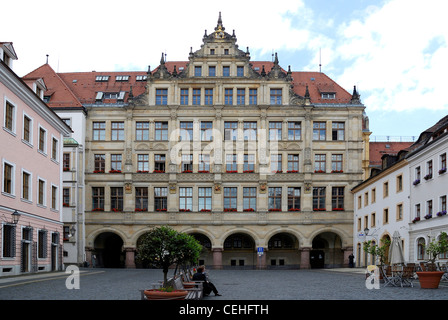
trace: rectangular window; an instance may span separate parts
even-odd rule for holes
[[[111,210],[114,211],[123,211],[123,187],[112,187],[110,188],[111,196]]]
[[[38,182],[38,204],[44,206],[45,206],[46,190],[46,184],[44,180],[39,179]]]
[[[256,141],[257,139],[257,122],[255,121],[251,121],[249,122],[245,122],[243,123],[244,135],[244,140],[247,141]]]
[[[440,197],[440,209],[441,215],[443,215],[447,213],[447,196],[445,195]]]
[[[249,104],[252,105],[256,105],[257,103],[257,89],[249,89]]]
[[[420,218],[421,216],[421,206],[420,204],[416,204],[415,207],[415,218]]]
[[[371,215],[371,227],[375,227],[376,225],[376,215],[377,214],[373,213]]]
[[[3,173],[3,192],[13,195],[14,193],[14,168],[11,164],[5,163],[4,162]]]
[[[253,154],[245,154],[244,157],[243,172],[247,173],[251,173],[254,172],[255,160],[255,155]]]
[[[168,140],[168,122],[155,122],[155,140],[160,141],[164,141]]]
[[[163,173],[165,173],[166,167],[166,156],[163,154],[155,154],[154,157],[154,172]]]
[[[297,173],[299,170],[299,155],[292,154],[288,154],[288,167],[287,172],[290,173]]]
[[[201,103],[201,89],[193,89],[193,93],[192,98],[193,99],[192,104],[195,105],[200,105]]]
[[[5,117],[4,124],[5,128],[12,132],[15,132],[15,108],[12,104],[7,101],[6,100]]]
[[[326,122],[313,122],[313,140],[326,140]]]
[[[300,204],[301,198],[301,188],[299,187],[288,187],[288,211],[300,211],[301,208]]]
[[[403,189],[403,175],[400,175],[396,177],[396,192],[401,192]]]
[[[181,120],[180,125],[180,141],[192,141],[193,139],[193,122],[182,122]]]
[[[63,188],[63,206],[66,207],[70,206],[70,188]]]
[[[166,211],[167,209],[167,192],[168,192],[166,187],[157,187],[155,188],[154,189],[154,207],[155,211]]]
[[[16,256],[16,227],[12,225],[5,224],[4,223],[2,232],[3,234],[3,246],[2,244],[3,249],[2,253],[4,258],[12,258]]]
[[[208,187],[199,187],[198,190],[198,210],[201,211],[211,211],[212,207],[212,188]]]
[[[213,131],[213,122],[211,121],[201,121],[201,141],[212,141],[213,137],[212,135]]]
[[[149,170],[149,155],[147,154],[138,154],[137,157],[137,172],[148,172]]]
[[[63,156],[63,171],[70,171],[70,153],[64,153]]]
[[[111,157],[111,171],[120,171],[121,173],[122,167],[122,155],[120,154],[112,154]]]
[[[104,187],[92,187],[92,210],[95,211],[103,211],[104,209],[104,198],[105,192]]]
[[[200,77],[202,74],[202,67],[200,66],[195,66],[194,69],[194,74],[196,77]]]
[[[224,210],[231,211],[236,211],[237,207],[237,187],[225,187],[224,190]]]
[[[183,154],[182,157],[181,169],[183,173],[192,173],[193,169],[193,155],[191,154],[186,154],[188,155]]]
[[[169,90],[165,89],[156,89],[156,105],[167,105],[167,99],[168,95],[167,91]]]
[[[428,216],[432,216],[433,212],[433,204],[432,200],[428,200],[427,203],[427,208],[426,213]]]
[[[426,163],[426,173],[427,173],[425,177],[423,178],[426,180],[431,179],[433,176],[433,161],[431,160]]]
[[[59,150],[58,145],[58,140],[56,138],[52,138],[52,148],[51,159],[52,159],[56,161],[58,160],[58,154]]]
[[[332,125],[332,140],[335,141],[342,141],[344,140],[345,132],[345,123],[343,122],[333,122]]]
[[[446,153],[442,153],[444,154],[441,154],[439,158],[440,158],[439,165],[439,174],[445,173],[447,169],[447,160]]]
[[[225,136],[224,139],[227,140],[233,140],[233,141],[237,140],[238,135],[237,132],[238,126],[238,122],[234,121],[236,122],[225,122],[224,125],[224,132]]]
[[[269,211],[281,211],[282,190],[282,188],[280,187],[270,187],[268,193],[268,197],[269,197],[268,201],[268,205]]]
[[[281,105],[282,103],[282,89],[270,89],[270,104],[273,105]]]
[[[233,89],[225,89],[225,105],[233,105]]]
[[[398,204],[396,207],[396,220],[399,221],[403,219],[403,204]]]
[[[39,230],[38,233],[38,258],[42,259],[47,257],[47,231],[45,230]]]
[[[244,66],[237,66],[237,76],[239,77],[243,77],[244,75]]]
[[[332,187],[332,210],[335,211],[340,211],[344,210],[344,187]]]
[[[325,173],[326,171],[326,155],[324,154],[316,154],[315,157],[315,172],[318,173]]]
[[[296,141],[301,139],[301,122],[288,122],[288,140],[294,140]]]
[[[415,179],[414,184],[418,184],[420,182],[421,178],[421,170],[420,166],[419,166],[415,168]]]
[[[24,115],[23,121],[24,119],[23,128],[23,138],[26,142],[31,143],[32,143],[31,139],[32,133],[32,121],[29,117],[25,116]]]
[[[39,137],[38,150],[42,152],[42,153],[46,153],[46,130],[41,127],[39,129]]]
[[[31,200],[31,176],[30,174],[26,172],[22,172],[22,199]]]
[[[254,211],[256,210],[257,192],[257,188],[255,187],[244,187],[243,190],[243,210],[246,211]]]
[[[366,206],[370,203],[368,203],[369,201],[368,196],[369,196],[368,192],[365,192],[364,197],[364,206]]]
[[[204,104],[207,105],[212,105],[213,103],[213,89],[205,89],[205,100]]]
[[[96,141],[104,141],[105,139],[106,122],[93,122],[93,140]]]
[[[339,173],[343,172],[343,155],[341,154],[332,154],[332,172],[335,173]]]
[[[149,122],[147,121],[143,122],[136,122],[136,140],[139,141],[148,141],[149,139]]]
[[[193,188],[189,187],[180,187],[179,190],[179,207],[180,211],[191,211],[192,209]]]
[[[135,196],[135,211],[147,211],[148,209],[148,188],[146,187],[136,187],[135,190],[136,191]]]
[[[112,122],[111,125],[111,140],[116,141],[124,141],[124,122]]]
[[[245,89],[237,89],[237,105],[245,105]]]
[[[58,200],[57,202],[58,196],[58,188],[56,186],[52,186],[51,204],[51,208],[57,210],[58,206]]]
[[[104,173],[105,171],[105,155],[103,154],[94,154],[94,173]]]
[[[199,157],[198,172],[203,173],[210,172],[210,155],[208,154],[200,154]]]
[[[271,154],[270,161],[271,159],[271,172],[275,173],[279,173],[282,172],[282,154]]]
[[[389,222],[389,213],[388,208],[384,208],[386,209],[383,209],[383,224],[388,224]]]
[[[237,168],[237,155],[235,154],[227,154],[226,157],[226,172],[229,173],[236,173],[238,169]]]
[[[372,198],[371,196],[372,200],[371,198],[371,203],[375,203],[376,201],[376,189],[374,189],[376,188],[372,189]]]
[[[223,77],[229,77],[230,75],[230,66],[223,66]]]
[[[326,187],[313,187],[313,210],[316,211],[325,211],[326,193]]]
[[[389,187],[388,182],[384,182],[383,185],[383,198],[384,198],[388,197],[389,193]]]
[[[209,76],[211,77],[215,77],[216,75],[216,67],[214,66],[209,66]],[[211,50],[213,50],[212,48]]]
[[[282,140],[282,122],[278,121],[272,122],[273,121],[269,122],[269,139],[272,140]]]
[[[181,89],[180,92],[180,104],[183,105],[188,105],[189,97],[189,89]]]

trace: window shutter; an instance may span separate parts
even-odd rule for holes
[[[11,251],[11,257],[15,258],[16,256],[16,226],[12,226],[14,227],[11,227],[10,240],[12,253]]]

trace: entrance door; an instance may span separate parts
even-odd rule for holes
[[[311,251],[310,252],[310,264],[311,268],[324,268],[324,251],[322,250],[313,250]]]
[[[29,266],[30,264],[30,243],[26,241],[22,241],[21,264],[21,272],[29,272],[30,270]]]

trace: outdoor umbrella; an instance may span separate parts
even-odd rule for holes
[[[400,235],[398,231],[394,231],[393,237],[389,250],[389,257],[390,263],[391,265],[396,264],[400,264],[404,263],[403,249],[402,248],[401,239]]]

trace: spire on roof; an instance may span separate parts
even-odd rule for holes
[[[218,20],[217,27],[215,27],[215,31],[219,31],[218,30],[224,31],[225,29],[222,24],[221,12],[219,12],[219,16]]]
[[[354,86],[352,97],[350,103],[353,104],[361,104],[360,96],[356,89],[356,86]]]

